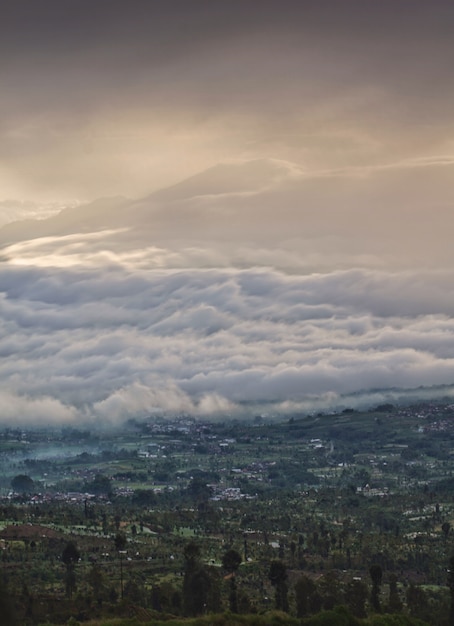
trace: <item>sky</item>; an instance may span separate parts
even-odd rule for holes
[[[444,0],[242,1],[44,0],[32,3],[19,0],[4,7],[0,27],[0,237],[0,376],[1,422],[52,423],[81,421],[111,423],[160,411],[232,415],[248,410],[283,414],[365,404],[425,393],[449,394],[454,381],[453,260],[454,145],[453,4]],[[27,218],[41,221],[12,224]]]
[[[359,0],[292,0],[274,1],[170,0],[164,3],[151,0],[131,0],[127,7],[122,0],[20,0],[8,3],[2,12],[0,45],[2,97],[0,107],[0,167],[3,199],[56,202],[119,194],[137,197],[227,160],[268,157],[294,161],[310,173],[339,168],[387,166],[410,160],[452,158],[452,69],[454,7],[445,0],[385,0],[378,2]]]

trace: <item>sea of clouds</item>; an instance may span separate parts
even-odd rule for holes
[[[290,272],[278,267],[260,266],[242,268],[229,261],[225,252],[223,267],[219,250],[145,247],[117,254],[105,248],[110,233],[39,239],[9,246],[4,252],[4,261],[0,267],[0,420],[5,423],[27,424],[81,423],[110,424],[158,413],[206,415],[283,414],[328,410],[396,399],[421,387],[452,385],[454,376],[454,272],[445,270],[394,271],[373,268]],[[449,386],[442,393],[451,394]]]
[[[46,222],[28,222],[0,233],[0,422],[23,424],[83,423],[112,424],[156,414],[190,414],[209,417],[253,414],[284,415],[359,407],[408,398],[451,395],[454,382],[454,282],[451,208],[454,197],[451,162],[403,165],[367,172],[307,178],[306,174],[286,162],[261,160],[215,168],[138,201],[114,199],[74,208]]]

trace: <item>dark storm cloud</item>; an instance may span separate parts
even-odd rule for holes
[[[401,96],[412,98],[414,108],[419,109],[421,101],[441,104],[438,97],[425,98],[425,87],[436,86],[437,90],[449,90],[449,84],[443,82],[452,61],[451,28],[454,12],[444,1],[425,6],[403,1],[375,3],[353,2],[331,3],[309,2],[232,2],[130,2],[69,2],[9,3],[4,16],[0,50],[7,61],[2,76],[19,93],[7,92],[3,103],[30,112],[32,107],[49,112],[62,112],[71,118],[86,115],[92,109],[108,109],[126,101],[181,109],[181,103],[171,97],[184,95],[187,106],[200,106],[202,115],[213,107],[258,106],[265,110],[280,103],[281,111],[294,108],[301,96],[309,97],[308,103],[338,90],[377,83]],[[271,101],[259,100],[266,94]],[[31,100],[21,99],[26,93]]]
[[[161,180],[171,181],[228,157],[265,155],[305,162],[310,168],[362,162],[381,163],[399,155],[446,151],[445,140],[452,130],[452,82],[449,78],[453,61],[452,31],[454,10],[447,2],[418,3],[402,0],[395,2],[240,2],[201,1],[157,2],[47,1],[9,3],[2,15],[0,44],[2,93],[0,155],[9,189],[19,192],[73,197],[112,193],[142,194]]]

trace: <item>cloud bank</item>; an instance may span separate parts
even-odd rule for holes
[[[135,201],[118,198],[70,208],[47,220],[12,223],[0,230],[3,261],[0,266],[0,421],[29,423],[84,422],[103,425],[159,413],[189,413],[203,416],[326,410],[346,406],[358,406],[418,393],[421,386],[448,395],[454,382],[454,288],[451,203],[454,199],[448,180],[452,163],[399,163],[391,167],[308,178],[298,165],[278,160],[256,160],[217,166],[187,180]],[[431,210],[434,188],[442,189],[443,202],[434,221]]]
[[[142,260],[136,268],[116,262],[94,268],[78,264],[67,267],[3,264],[1,268],[0,376],[1,420],[44,424],[85,420],[92,423],[114,423],[132,417],[143,417],[160,412],[204,415],[250,413],[254,411],[288,412],[365,403],[364,393],[380,400],[389,389],[414,390],[421,386],[454,384],[454,275],[452,271],[390,272],[368,269],[292,275],[272,268],[184,269],[167,268],[145,269]]]

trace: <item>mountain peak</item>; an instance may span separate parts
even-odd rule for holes
[[[241,161],[236,161],[219,163],[172,186],[153,193],[149,198],[160,200],[178,200],[197,196],[216,195],[235,193],[252,193],[264,190],[284,179],[297,175],[301,171],[295,164],[285,161],[269,158]]]

